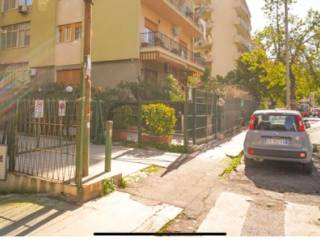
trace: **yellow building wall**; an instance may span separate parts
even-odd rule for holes
[[[28,60],[28,55],[30,50],[29,47],[25,48],[20,48],[12,49],[14,48],[6,49],[1,49],[0,47],[0,64],[16,63],[23,62],[27,62]],[[27,22],[31,21],[31,15],[33,10],[31,8],[30,11],[28,15],[24,15],[20,14],[17,10],[10,10],[4,13],[0,13],[0,27],[19,23]],[[0,7],[2,3],[0,0]]]
[[[139,59],[139,28],[140,0],[97,0],[94,2],[93,13],[93,43],[92,47],[93,55],[93,61],[97,62],[106,61],[112,61],[128,59]]]
[[[30,33],[31,37],[30,42],[30,46],[26,48],[8,49],[0,49],[0,64],[16,63],[17,62],[28,61],[30,67],[36,67],[53,66],[54,62],[56,37],[56,12],[57,1],[49,0],[33,0],[33,5],[29,8],[29,12],[25,15],[21,14],[16,10],[10,10],[7,12],[0,14],[0,26],[3,26],[31,21],[31,29]]]
[[[55,58],[55,66],[73,65],[77,65],[82,62],[83,50],[83,33],[82,38],[76,41],[65,43],[56,43]],[[72,23],[83,22],[84,8],[84,0],[58,0],[57,13],[57,21],[56,25],[58,26]],[[83,31],[83,25],[82,23],[82,33]]]
[[[180,36],[177,38],[173,36],[172,29],[174,25],[174,24],[167,19],[166,19],[162,17],[158,14],[147,7],[143,5],[142,5],[141,9],[140,22],[140,28],[139,33],[143,33],[144,26],[144,22],[145,18],[147,18],[155,23],[159,23],[159,31],[170,37],[178,42],[179,40],[180,39],[186,43],[187,43],[189,49],[192,49],[192,37],[190,36],[182,29]]]

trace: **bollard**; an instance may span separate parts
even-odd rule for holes
[[[111,121],[107,121],[105,127],[105,172],[109,172],[111,171],[111,167],[112,149],[112,134],[113,122]]]

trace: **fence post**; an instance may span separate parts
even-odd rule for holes
[[[192,103],[193,109],[193,129],[192,127],[193,135],[192,137],[193,141],[193,145],[197,144],[196,143],[196,128],[197,124],[196,119],[197,118],[196,114],[197,110],[196,95],[196,89],[193,89],[193,94],[192,99],[193,99]]]
[[[189,142],[188,135],[188,128],[187,130],[188,126],[187,127],[188,123],[188,120],[187,122],[188,116],[188,109],[187,96],[188,92],[186,95],[186,98],[184,104],[184,113],[182,117],[183,130],[184,140],[184,148],[187,153],[188,147],[188,140]]]
[[[138,103],[138,114],[137,112],[138,116],[138,146],[140,147],[142,144],[142,105],[140,101]]]
[[[16,107],[15,112],[12,113],[13,120],[12,123],[8,123],[8,129],[10,126],[10,134],[8,135],[11,135],[8,140],[9,140],[8,143],[9,163],[9,169],[10,171],[14,171],[15,169],[16,156],[17,148],[17,143],[16,143],[18,127],[17,124],[18,124],[19,110],[19,106],[20,102],[19,97],[16,102]]]
[[[105,172],[109,172],[111,171],[111,167],[112,151],[112,134],[113,122],[111,121],[107,121],[105,127]]]

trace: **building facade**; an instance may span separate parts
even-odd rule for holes
[[[212,75],[215,76],[219,75],[222,76],[226,76],[229,72],[235,68],[237,59],[241,56],[241,54],[251,49],[251,16],[250,11],[245,0],[212,0],[212,6],[213,12],[212,16],[213,20],[213,28],[212,32],[213,36],[212,59]]]
[[[194,53],[194,39],[200,37],[202,33],[195,15],[193,0],[95,0],[93,10],[92,73],[93,85],[103,87],[113,87],[122,82],[136,81],[142,79],[155,82],[161,84],[168,74],[173,74],[180,82],[185,82],[190,75],[199,76],[204,70],[204,62],[199,53]],[[0,56],[0,71],[9,72],[18,69],[27,69],[32,81],[41,83],[58,82],[66,84],[76,84],[80,81],[83,50],[83,29],[84,7],[83,0],[0,0],[1,5],[0,22],[1,35]]]

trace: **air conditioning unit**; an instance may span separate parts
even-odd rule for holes
[[[29,76],[31,77],[35,77],[37,74],[37,69],[33,68],[30,68],[29,71]]]
[[[19,5],[18,9],[20,13],[25,14],[29,13],[28,12],[28,6],[24,4],[20,5]]]

